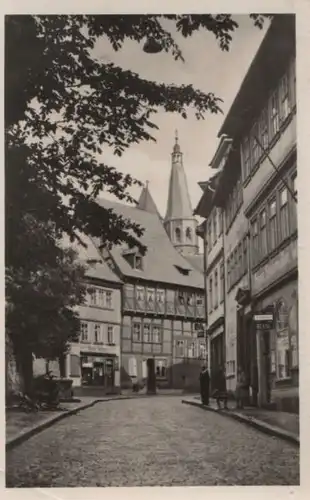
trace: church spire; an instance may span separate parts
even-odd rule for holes
[[[166,215],[164,220],[165,228],[173,244],[183,253],[197,253],[198,249],[198,242],[196,232],[197,222],[193,216],[193,212],[185,173],[183,165],[183,156],[179,142],[178,133],[176,130],[175,135],[175,141],[171,158],[172,164],[170,177],[168,199]]]
[[[142,190],[140,196],[137,206],[137,208],[151,213],[155,213],[160,217],[157,207],[150,193],[149,188],[149,181],[146,181],[145,185]]]

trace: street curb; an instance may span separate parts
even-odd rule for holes
[[[6,441],[6,451],[10,450],[44,430],[50,427],[54,424],[65,418],[75,414],[82,410],[89,408],[100,402],[105,402],[119,400],[133,399],[133,396],[117,396],[119,397],[114,397],[102,399],[96,399],[92,401],[85,404],[57,414],[49,419],[23,431],[18,435],[13,437]]]
[[[228,411],[223,409],[219,411],[215,408],[209,407],[202,405],[202,403],[188,400],[182,399],[182,403],[185,404],[198,407],[204,410],[214,412],[221,415],[229,417],[238,421],[246,424],[257,429],[264,433],[274,437],[279,437],[296,445],[299,446],[300,442],[299,437],[294,434],[290,432],[280,428],[261,421],[253,417],[250,417],[239,413],[233,412]]]
[[[154,397],[159,394],[138,394],[136,395],[123,395],[107,397],[94,399],[94,400],[85,404],[57,414],[49,419],[19,433],[18,435],[11,438],[6,441],[6,452],[14,448],[18,445],[22,443],[44,430],[50,427],[54,424],[65,418],[75,414],[82,410],[84,410],[93,406],[98,403],[113,401],[133,399]],[[162,394],[167,396],[170,394]]]

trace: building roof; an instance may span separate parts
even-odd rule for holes
[[[198,254],[196,255],[189,255],[185,257],[187,261],[189,261],[192,265],[194,267],[200,272],[203,273],[204,271],[204,265],[203,258],[203,254]]]
[[[111,254],[116,266],[124,277],[133,278],[180,286],[204,289],[203,275],[187,260],[176,250],[170,240],[158,215],[135,207],[99,198],[98,203],[105,208],[114,210],[117,214],[130,219],[145,229],[143,236],[140,238],[140,242],[148,248],[143,259],[143,270],[138,270],[133,268],[126,259],[124,255],[124,250],[128,248],[127,245],[117,245],[112,248]],[[177,269],[187,270],[189,275],[185,275]]]
[[[291,14],[275,14],[244,79],[238,92],[219,132],[218,137],[226,134],[230,137],[235,137],[240,132],[248,126],[248,121],[254,118],[256,114],[261,108],[266,97],[286,68],[288,55],[293,54],[295,50],[295,15]]]
[[[176,142],[172,156],[172,164],[169,185],[167,208],[165,219],[165,221],[173,219],[189,219],[193,218],[192,206],[190,199],[187,181],[183,165],[182,154],[176,137]],[[178,159],[174,156],[177,155]]]
[[[121,283],[120,279],[109,267],[105,261],[104,261],[96,244],[92,239],[84,234],[79,233],[79,236],[86,246],[85,247],[77,241],[71,243],[67,235],[63,235],[63,246],[73,248],[77,252],[79,260],[86,266],[85,277],[93,278],[107,282],[114,283]]]
[[[144,210],[148,212],[156,214],[160,217],[161,217],[152,196],[151,195],[149,190],[148,181],[144,187],[143,187],[137,206],[138,209]]]
[[[220,177],[221,171],[219,171],[210,178],[206,183],[205,189],[203,194],[198,203],[193,213],[205,218],[208,217],[213,205],[212,204],[213,199],[218,183]]]

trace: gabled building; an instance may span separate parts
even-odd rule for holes
[[[206,363],[206,347],[204,337],[205,309],[204,304],[204,280],[202,270],[202,256],[198,254],[198,238],[196,234],[197,223],[192,213],[180,148],[176,141],[172,157],[172,164],[167,213],[163,222],[147,185],[143,189],[136,207],[99,199],[98,203],[135,222],[145,229],[140,241],[147,249],[144,256],[137,248],[130,248],[126,245],[115,246],[110,250],[102,248],[103,257],[124,284],[122,299],[122,362],[121,383],[122,387],[131,386],[133,381],[146,381],[150,359],[154,365],[158,385],[179,388],[194,386],[197,390],[201,365]],[[190,262],[191,257],[195,262]]]
[[[224,135],[230,139],[232,147],[223,164],[217,187],[211,205],[224,211],[225,299],[226,350],[226,374],[228,388],[234,389],[238,366],[246,372],[249,383],[251,400],[261,406],[271,405],[291,411],[298,411],[298,279],[297,236],[297,192],[296,123],[295,16],[275,15],[219,132],[219,138]]]

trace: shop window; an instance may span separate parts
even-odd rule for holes
[[[288,318],[289,314],[287,305],[286,304],[282,299],[277,305],[276,310],[276,325],[277,331],[281,331],[287,328],[288,328]]]
[[[155,367],[156,377],[162,378],[166,378],[167,374],[167,360],[156,360],[155,363]]]
[[[133,342],[141,342],[141,323],[133,323]]]

